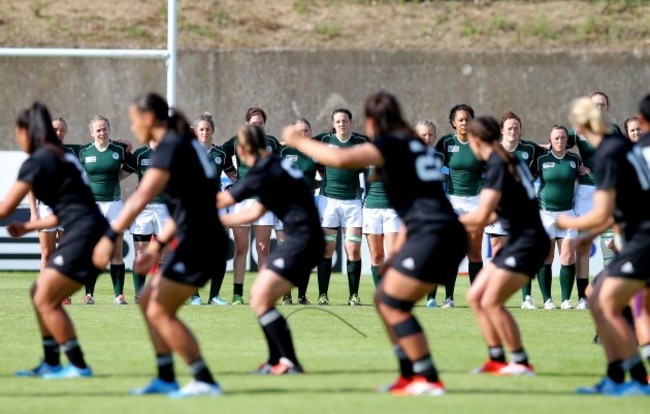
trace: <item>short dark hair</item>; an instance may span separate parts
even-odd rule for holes
[[[453,123],[455,116],[458,111],[465,111],[469,113],[472,119],[476,118],[475,117],[475,113],[473,109],[470,105],[464,104],[457,104],[452,107],[449,114],[449,122],[453,129],[454,126]]]
[[[254,115],[260,115],[263,119],[265,124],[267,120],[267,116],[264,110],[258,107],[251,107],[249,108],[248,108],[245,115],[245,120],[247,124]]]

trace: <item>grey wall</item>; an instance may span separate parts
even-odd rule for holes
[[[507,110],[513,110],[523,118],[525,136],[541,140],[552,123],[566,123],[566,106],[572,98],[597,88],[610,94],[612,118],[620,124],[627,116],[635,114],[637,101],[650,90],[650,56],[629,53],[579,54],[433,53],[418,51],[331,51],[183,51],[179,53],[178,105],[191,118],[204,111],[210,111],[217,118],[217,142],[231,136],[243,120],[243,114],[248,106],[262,106],[269,115],[267,132],[277,135],[283,125],[299,116],[310,118],[316,132],[329,128],[329,114],[334,107],[349,107],[355,115],[357,129],[362,129],[361,112],[364,98],[381,87],[397,95],[409,120],[413,122],[421,118],[432,118],[439,127],[439,136],[450,131],[447,119],[449,108],[456,103],[469,103],[481,114],[489,113],[498,117]],[[131,138],[126,115],[129,101],[138,93],[151,90],[165,93],[165,67],[162,61],[136,60],[29,58],[0,58],[0,150],[18,149],[12,136],[16,111],[38,98],[50,106],[51,112],[68,119],[69,128],[68,143],[89,142],[88,121],[94,114],[103,114],[111,120],[113,137]]]

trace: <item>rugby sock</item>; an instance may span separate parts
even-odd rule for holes
[[[643,357],[644,358],[650,363],[650,343],[647,344],[643,345],[642,345],[640,350]]]
[[[319,289],[319,295],[328,293],[329,284],[332,271],[332,258],[323,258],[319,263],[317,270],[318,281]]]
[[[542,294],[543,300],[545,302],[551,298],[552,269],[550,264],[544,264],[538,272],[538,279],[540,290]]]
[[[576,278],[576,285],[578,296],[579,299],[584,298],[586,299],[586,289],[589,283],[589,279],[588,278],[584,279],[580,278]]]
[[[648,383],[647,378],[648,375],[644,365],[641,357],[638,353],[633,356],[623,361],[621,365],[623,370],[630,372],[631,379],[635,380],[641,384],[645,385]]]
[[[297,286],[298,290],[298,298],[301,298],[306,297],[307,292],[311,274],[308,274],[304,279],[299,281]]]
[[[532,290],[532,280],[528,282],[521,288],[522,300],[523,301],[527,300],[526,299],[526,296],[531,296]]]
[[[620,384],[624,382],[625,378],[625,372],[622,366],[622,360],[618,360],[608,363],[606,376],[616,383]]]
[[[277,346],[275,341],[270,335],[264,327],[262,327],[263,332],[266,340],[269,351],[269,357],[267,362],[272,366],[278,364],[281,356],[279,348]]]
[[[525,348],[521,348],[521,349],[511,352],[511,361],[515,362],[516,363],[529,366],[529,363],[527,354],[524,349]]]
[[[222,260],[219,264],[219,268],[217,271],[216,275],[213,276],[211,280],[209,299],[219,296],[220,291],[225,277],[226,269],[226,261]],[[243,291],[243,286],[242,289]]]
[[[94,296],[94,292],[97,278],[91,278],[93,277],[87,279],[84,284],[85,286],[85,293]]]
[[[145,284],[146,280],[146,274],[141,274],[134,271],[133,272],[133,276],[132,274],[135,293],[136,297],[137,296],[139,295],[142,288]]]
[[[173,364],[173,360],[172,353],[168,353],[164,354],[156,354],[156,361],[158,372],[158,378],[166,382],[171,382],[175,381],[175,376]]]
[[[266,335],[272,339],[280,353],[281,356],[288,359],[296,365],[300,365],[296,357],[291,335],[290,329],[285,319],[277,309],[271,308],[259,317],[259,322],[265,332]]]
[[[73,338],[67,341],[61,345],[61,348],[65,353],[67,357],[71,364],[78,368],[83,369],[87,367],[86,363],[83,357],[83,353],[75,336]]]
[[[488,349],[489,357],[491,361],[501,362],[505,363],[506,362],[504,350],[502,346],[491,346],[493,347],[488,347]]]
[[[44,362],[52,366],[56,366],[60,365],[60,349],[59,345],[52,336],[42,337],[42,341],[44,353]]]
[[[110,274],[113,286],[114,292],[116,297],[123,294],[123,290],[125,278],[125,264],[110,264]]]
[[[243,283],[233,283],[233,294],[243,296]]]
[[[560,274],[561,293],[562,297],[562,301],[569,300],[571,297],[572,292],[575,279],[575,273],[576,271],[575,264],[571,265],[561,265]]]
[[[445,284],[445,298],[449,298],[454,299],[454,295],[455,287],[457,276],[455,273]]]
[[[359,291],[361,272],[361,260],[353,261],[348,260],[347,263],[348,280],[349,288],[349,293],[351,297],[354,293],[358,295]]]
[[[436,300],[437,290],[437,285],[432,291],[428,293],[427,298],[427,300],[432,299]]]
[[[215,384],[215,382],[210,371],[209,370],[204,360],[200,356],[200,358],[192,362],[188,365],[191,374],[197,382],[198,381],[210,384]]]
[[[400,373],[402,377],[406,378],[410,378],[414,375],[413,368],[413,364],[408,358],[405,353],[402,349],[398,344],[393,344],[393,350],[398,360],[399,364]]]
[[[430,382],[438,382],[439,380],[437,369],[436,369],[431,356],[428,354],[422,358],[418,360],[413,362],[413,371],[415,375],[423,376]]]
[[[483,266],[483,262],[481,261],[479,262],[469,262],[468,265],[468,272],[470,283],[471,284],[473,283],[476,277],[482,268]]]
[[[632,309],[628,304],[623,310],[623,316],[633,331],[635,331],[635,327],[634,318],[632,311]]]
[[[376,287],[378,286],[380,278],[379,277],[379,266],[371,266],[371,273],[374,285]]]

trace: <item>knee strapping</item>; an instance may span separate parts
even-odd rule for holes
[[[382,292],[380,296],[380,301],[384,304],[391,308],[407,312],[410,312],[414,306],[414,302],[412,301],[398,299],[391,296],[384,292]]]
[[[421,333],[422,331],[421,325],[419,323],[412,315],[410,318],[404,321],[393,326],[393,330],[395,334],[398,338],[402,338]]]
[[[362,236],[360,235],[345,234],[345,241],[350,243],[359,244],[362,242]]]
[[[335,243],[336,241],[336,235],[325,235],[324,238],[325,242],[328,243]]]

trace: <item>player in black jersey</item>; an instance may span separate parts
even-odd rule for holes
[[[469,123],[468,132],[470,148],[478,159],[486,163],[486,173],[477,211],[459,216],[469,232],[483,227],[498,218],[508,237],[491,261],[482,268],[467,294],[467,299],[477,319],[482,334],[488,346],[489,360],[473,372],[501,375],[534,375],[533,367],[529,364],[527,355],[523,347],[518,327],[510,312],[504,306],[507,299],[529,282],[544,261],[550,241],[540,219],[532,175],[527,167],[500,145],[501,132],[499,124],[493,117],[479,117]],[[511,357],[510,365],[505,362],[504,345],[508,347]]]
[[[650,395],[650,388],[647,383],[647,373],[637,349],[634,334],[623,315],[623,310],[634,295],[650,283],[650,213],[647,208],[650,203],[650,157],[641,144],[635,146],[620,134],[607,135],[609,129],[598,109],[589,98],[580,98],[573,103],[569,116],[578,133],[586,138],[596,150],[593,163],[596,182],[593,208],[583,216],[577,217],[560,216],[556,224],[560,227],[592,232],[581,239],[589,244],[598,234],[611,226],[613,216],[621,231],[624,241],[623,247],[601,274],[588,300],[605,352],[608,364],[606,376],[595,386],[578,388],[577,393],[615,395]],[[631,380],[625,383],[625,373],[630,372]]]
[[[365,106],[365,128],[372,142],[345,149],[330,147],[314,140],[304,138],[292,127],[285,128],[284,137],[287,144],[296,148],[307,155],[318,159],[319,163],[337,168],[360,169],[372,164],[380,170],[389,200],[404,223],[396,244],[396,252],[386,270],[377,289],[375,301],[400,364],[400,377],[395,383],[381,390],[401,395],[442,395],[445,391],[432,360],[425,336],[420,325],[411,311],[415,302],[423,297],[439,283],[444,283],[454,277],[467,248],[466,234],[443,191],[442,163],[433,154],[433,149],[426,147],[402,117],[399,105],[393,96],[383,91],[368,97]]]
[[[123,232],[152,199],[161,192],[171,215],[155,241],[150,243],[136,262],[136,272],[145,273],[157,262],[159,251],[175,236],[179,242],[162,268],[142,290],[139,303],[144,313],[156,354],[159,376],[144,388],[133,390],[132,394],[166,393],[175,398],[203,395],[221,396],[221,389],[214,380],[200,352],[197,341],[189,329],[177,316],[177,310],[199,287],[203,286],[217,270],[226,253],[226,234],[218,218],[215,199],[220,181],[215,168],[182,114],[176,111],[170,118],[168,104],[158,95],[151,93],[138,96],[128,109],[132,131],[142,145],[155,140],[158,145],[152,157],[152,163],[145,173],[136,189],[95,249],[93,260],[96,266],[104,267],[111,257],[116,235]],[[194,379],[182,389],[178,390],[173,367],[172,352],[178,353],[187,364]]]
[[[83,169],[74,155],[66,152],[53,130],[50,114],[45,106],[35,102],[31,107],[20,112],[16,122],[16,138],[20,148],[30,156],[22,165],[16,182],[0,205],[0,218],[4,218],[13,212],[22,199],[31,191],[37,199],[51,207],[54,214],[37,220],[24,223],[16,222],[9,225],[8,230],[13,237],[18,237],[30,231],[53,227],[59,224],[66,228],[67,235],[39,275],[31,291],[32,299],[43,341],[44,361],[34,369],[15,372],[17,376],[40,376],[53,379],[87,377],[92,376],[92,371],[85,361],[72,323],[62,306],[61,302],[83,286],[84,282],[95,279],[99,273],[90,260],[93,245],[97,242],[108,226],[96,205],[83,173]],[[70,362],[64,369],[60,363],[60,349],[64,350]]]
[[[277,375],[303,372],[295,353],[290,331],[285,319],[275,307],[275,302],[295,286],[303,284],[322,257],[325,249],[324,236],[311,190],[303,179],[303,174],[290,159],[278,159],[267,151],[264,131],[256,125],[248,125],[238,130],[236,148],[238,159],[251,169],[230,190],[217,194],[217,208],[224,208],[252,197],[260,197],[250,208],[220,217],[224,225],[232,226],[250,223],[260,218],[268,211],[273,212],[284,225],[285,241],[271,252],[267,265],[260,272],[251,290],[251,306],[257,316],[266,338],[269,349],[269,359],[257,369],[256,373]]]

